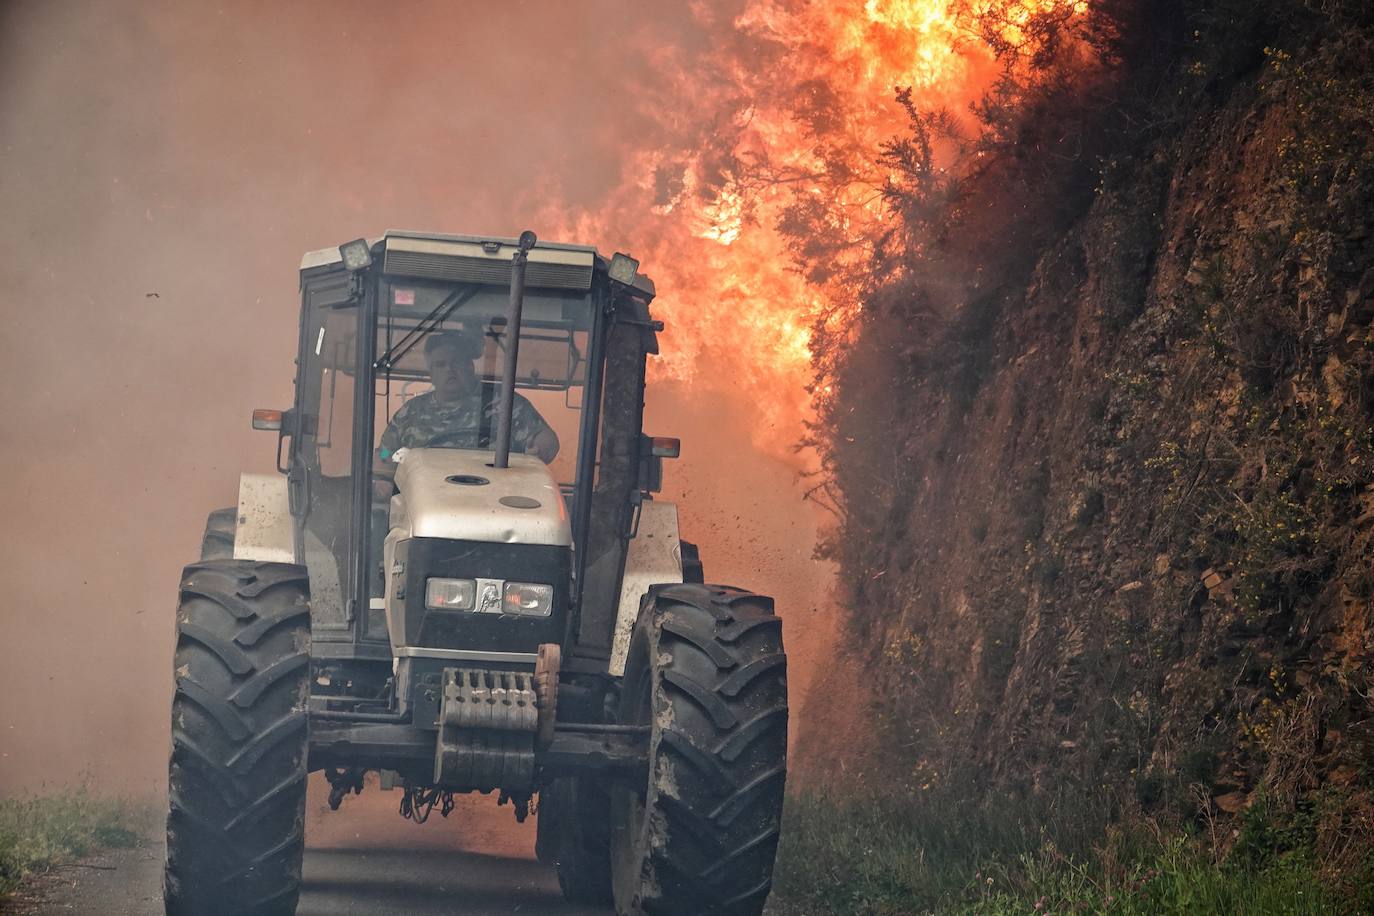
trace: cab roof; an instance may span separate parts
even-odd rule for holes
[[[380,236],[366,239],[370,247],[391,238],[424,241],[462,243],[482,245],[494,243],[504,248],[513,249],[519,245],[516,238],[497,236],[477,236],[389,229]],[[300,267],[302,271],[341,263],[341,256],[337,246],[308,252],[302,258]],[[579,252],[598,256],[595,247],[540,240],[535,244],[535,250]]]
[[[370,248],[380,249],[383,271],[388,274],[424,279],[495,285],[508,285],[511,260],[519,246],[517,239],[507,237],[459,235],[388,229],[382,236],[367,240]],[[591,288],[595,270],[606,270],[608,261],[593,247],[560,242],[538,241],[529,254],[526,284],[531,287],[586,291]],[[301,260],[301,274],[332,270],[343,262],[338,247],[307,252]],[[648,301],[654,298],[656,292],[652,279],[637,273],[632,286]]]

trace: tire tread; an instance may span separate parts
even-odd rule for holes
[[[308,739],[309,641],[308,578],[299,566],[227,559],[208,559],[187,567],[181,582],[173,705],[164,897],[168,914],[284,916],[295,911],[301,876]]]
[[[647,843],[644,876],[637,889],[629,885],[637,878],[629,864],[617,879],[617,901],[621,914],[751,916],[761,913],[771,887],[786,774],[786,662],[779,619],[773,614],[773,600],[732,587],[682,583],[653,588],[639,622],[637,665],[652,665],[657,757],[647,799]]]

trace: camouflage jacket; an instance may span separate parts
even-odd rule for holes
[[[490,448],[496,433],[499,400],[496,386],[484,384],[480,392],[453,405],[440,405],[431,391],[411,398],[396,411],[381,438],[379,455],[384,461],[400,448],[424,447],[441,438],[443,446],[455,448]],[[511,451],[526,452],[537,434],[550,427],[525,396],[515,393],[512,420]]]

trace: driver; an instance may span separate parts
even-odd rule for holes
[[[424,347],[424,358],[431,377],[433,390],[410,399],[396,411],[381,438],[379,456],[386,463],[398,449],[439,445],[455,448],[489,448],[496,433],[498,407],[497,386],[482,384],[474,368],[474,361],[482,355],[483,343],[480,336],[450,331],[428,334]],[[530,402],[517,392],[514,396],[511,430],[511,450],[535,455],[546,463],[552,462],[559,450],[559,438]]]

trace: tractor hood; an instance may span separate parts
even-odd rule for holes
[[[495,543],[570,546],[572,542],[568,513],[560,491],[546,464],[532,456],[512,453],[508,469],[492,468],[492,451],[433,448],[407,448],[397,468],[396,483],[401,492],[391,500],[391,528],[401,530],[401,537],[434,538]]]

